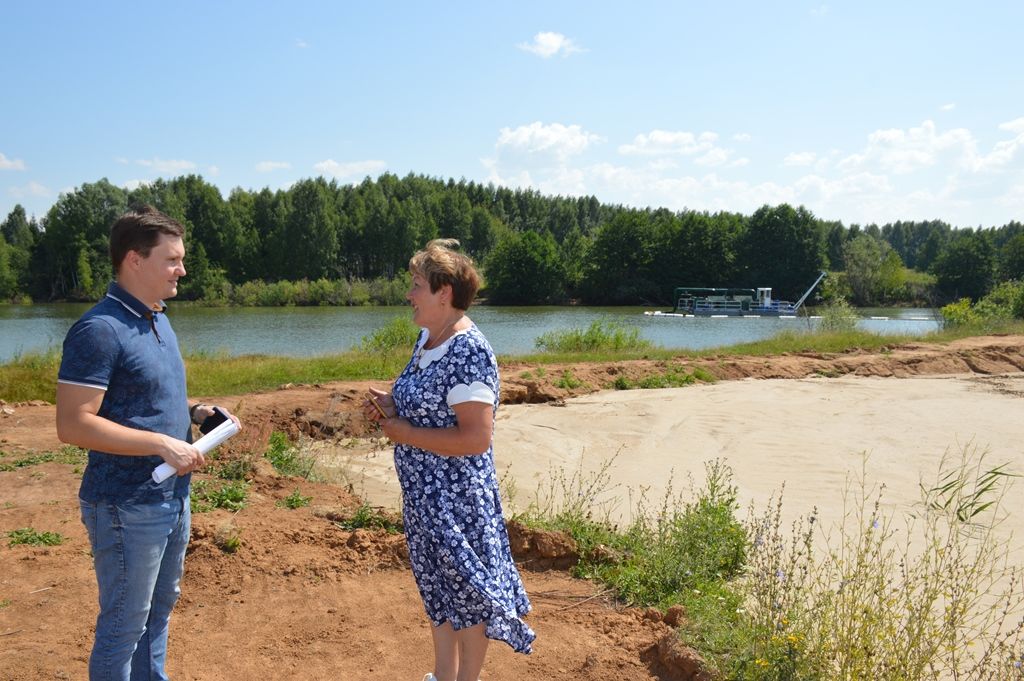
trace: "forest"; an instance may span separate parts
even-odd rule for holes
[[[481,266],[485,282],[482,296],[491,304],[671,305],[675,286],[772,287],[777,298],[798,298],[823,269],[831,272],[822,291],[826,298],[842,297],[855,305],[939,305],[964,298],[977,301],[1002,282],[1024,279],[1024,224],[1015,220],[999,227],[955,227],[939,220],[860,225],[820,219],[803,206],[765,205],[751,215],[627,207],[602,203],[595,197],[544,196],[536,191],[422,176],[385,174],[351,186],[319,177],[300,180],[287,189],[233,190],[225,200],[219,189],[196,174],[161,180],[128,190],[101,179],[63,194],[43,217],[30,216],[17,204],[0,225],[0,302],[88,301],[99,298],[112,278],[106,239],[114,219],[134,204],[150,203],[186,225],[187,270],[178,298],[214,305],[336,305],[395,304],[403,301],[409,256],[433,237],[454,237]]]

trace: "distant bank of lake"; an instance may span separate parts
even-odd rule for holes
[[[223,352],[230,355],[255,354],[305,356],[340,353],[359,345],[361,339],[395,317],[412,315],[409,306],[377,307],[210,308],[170,302],[169,315],[184,351]],[[738,318],[728,319],[653,317],[643,315],[644,307],[505,307],[479,306],[470,309],[470,316],[487,337],[498,354],[519,355],[533,352],[535,339],[547,331],[584,327],[597,320],[617,320],[639,329],[642,336],[662,347],[676,349],[700,349],[764,339],[784,329],[810,329],[818,323],[812,316],[793,319],[763,318]],[[0,363],[19,355],[59,347],[68,328],[91,305],[66,303],[23,306],[0,305]],[[922,335],[940,328],[936,310],[895,308],[891,309],[861,309],[860,328],[879,333],[903,333]]]

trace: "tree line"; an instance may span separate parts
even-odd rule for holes
[[[410,255],[433,237],[456,237],[483,268],[486,299],[497,304],[587,303],[671,305],[675,286],[772,286],[776,297],[795,299],[825,270],[832,271],[826,295],[841,295],[858,305],[902,303],[938,304],[963,297],[978,300],[999,283],[1024,278],[1024,224],[1014,221],[999,227],[956,229],[943,221],[903,222],[863,226],[819,219],[803,206],[763,206],[751,215],[627,207],[602,203],[595,197],[545,196],[535,191],[422,176],[385,174],[352,186],[319,177],[300,180],[286,190],[233,190],[225,200],[218,188],[196,175],[187,175],[127,190],[102,179],[61,195],[43,218],[30,217],[17,204],[0,226],[0,300],[75,301],[98,299],[112,275],[106,243],[111,223],[134,203],[150,203],[185,224],[188,271],[179,298],[217,303],[256,304],[357,304],[396,301]]]

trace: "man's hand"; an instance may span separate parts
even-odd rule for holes
[[[205,457],[189,443],[167,436],[162,436],[161,449],[159,454],[163,460],[177,470],[179,476],[185,475],[198,469],[205,465]]]

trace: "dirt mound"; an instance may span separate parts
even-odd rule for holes
[[[411,573],[403,536],[383,529],[344,529],[361,502],[340,487],[259,474],[250,482],[248,506],[235,513],[219,510],[196,514],[181,599],[173,617],[169,670],[173,678],[206,681],[222,679],[419,679],[428,670],[431,657],[429,632]],[[64,534],[64,544],[51,547],[0,547],[0,678],[12,681],[85,678],[96,598],[88,546],[75,501],[80,476],[70,464],[47,463],[0,473],[0,530],[27,527]],[[570,539],[554,533],[533,532],[517,526],[517,557],[535,608],[528,619],[539,635],[533,656],[516,656],[504,646],[493,645],[486,676],[493,681],[520,679],[687,679],[678,669],[679,651],[662,658],[659,646],[674,633],[659,615],[618,607],[600,587],[545,567],[544,561],[563,564],[574,549]],[[295,491],[312,498],[311,506],[290,510],[281,502]]]
[[[362,502],[344,488],[278,476],[264,464],[250,474],[249,505],[234,514],[223,510],[196,514],[182,597],[173,619],[169,669],[173,678],[206,681],[225,679],[421,679],[432,657],[428,627],[410,570],[403,538],[384,529],[346,529]],[[0,497],[0,679],[84,679],[96,608],[96,595],[89,551],[76,500],[81,471],[73,464],[52,462],[20,467],[5,465],[33,454],[58,449],[52,404],[0,404],[0,470]],[[539,635],[533,656],[518,656],[502,645],[493,645],[485,672],[489,681],[521,679],[667,680],[701,678],[700,661],[675,635],[684,614],[621,608],[600,586],[573,578],[564,570],[575,562],[577,549],[569,538],[512,524],[509,535],[535,609],[527,619]],[[611,385],[620,377],[633,381],[700,368],[719,379],[860,375],[983,374],[998,389],[1014,390],[997,375],[1024,370],[1024,336],[971,338],[945,345],[907,344],[872,353],[794,354],[777,357],[727,357],[554,366],[504,365],[502,398],[506,403],[559,401]],[[241,416],[247,427],[223,452],[227,458],[242,451],[261,451],[274,429],[321,439],[346,440],[354,448],[373,446],[376,433],[361,417],[359,403],[370,381],[287,387],[259,394],[205,399],[223,403]],[[26,527],[61,533],[67,540],[54,547],[7,546],[6,532]],[[291,510],[281,502],[294,492],[312,498],[309,506]],[[568,371],[575,387],[565,388]]]

